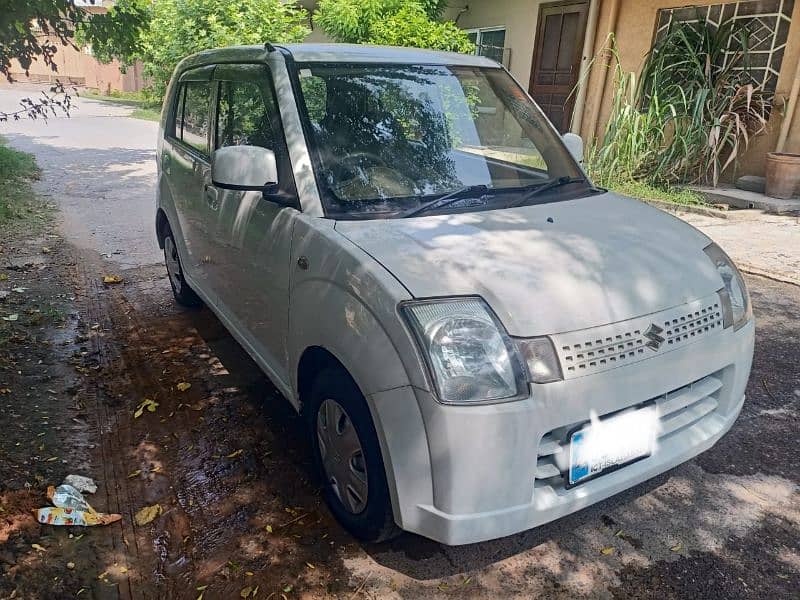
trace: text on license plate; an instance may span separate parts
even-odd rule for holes
[[[655,404],[623,413],[601,420],[594,418],[592,422],[572,434],[570,441],[569,485],[574,485],[611,469],[651,455],[654,450],[658,423],[659,422]]]

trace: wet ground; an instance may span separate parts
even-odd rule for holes
[[[449,548],[412,535],[378,546],[357,544],[330,518],[310,477],[310,457],[302,423],[208,310],[186,311],[175,307],[152,234],[154,124],[124,117],[125,109],[82,100],[71,121],[10,125],[2,132],[16,147],[37,153],[44,175],[36,190],[59,209],[58,228],[4,235],[0,257],[0,290],[26,287],[0,303],[1,315],[13,310],[21,319],[0,325],[7,341],[0,348],[0,403],[7,432],[0,438],[0,598],[230,598],[397,597],[408,598],[451,597],[790,598],[800,589],[800,454],[795,443],[800,431],[800,287],[749,276],[758,324],[756,356],[745,409],[731,431],[717,446],[685,465],[607,501],[536,530],[484,544]],[[46,504],[44,489],[74,471],[96,478],[100,490],[90,499],[98,510],[123,514],[123,522],[106,527],[59,529],[37,525],[29,510]],[[158,504],[161,514],[149,524],[136,526],[133,517],[141,508]],[[158,403],[155,412],[133,413],[146,398]],[[100,283],[106,273],[123,276],[121,285]],[[0,87],[0,108],[10,101],[10,92]]]

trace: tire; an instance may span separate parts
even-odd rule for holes
[[[360,540],[367,542],[382,542],[396,537],[402,533],[394,521],[385,471],[377,435],[366,401],[352,378],[342,369],[330,368],[322,371],[316,378],[311,388],[307,416],[312,446],[315,470],[322,483],[323,496],[331,511],[343,527]],[[357,436],[363,461],[357,458],[357,453],[348,460],[349,447],[340,453],[332,451],[337,442],[330,443],[326,449],[325,437],[349,438],[354,431]],[[342,480],[359,481],[359,475],[366,475],[366,498],[359,498],[360,489],[354,494],[354,486],[336,484],[336,473],[330,473],[332,463],[332,470],[345,469]],[[331,417],[337,409],[330,402],[344,410],[337,423],[333,423]],[[332,458],[332,454],[339,454],[338,462]],[[328,467],[323,454],[328,456]]]
[[[164,240],[164,255],[168,276],[174,297],[177,303],[186,307],[198,307],[203,305],[202,300],[187,283],[184,277],[182,266],[172,231],[167,225],[167,231]]]

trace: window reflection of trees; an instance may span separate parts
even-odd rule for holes
[[[576,175],[573,162],[560,149],[557,138],[541,115],[507,75],[499,69],[421,65],[396,65],[354,66],[329,63],[300,66],[300,82],[329,201],[343,211],[391,211],[418,201],[420,197],[446,193],[465,185],[485,184],[490,187],[521,187],[537,183],[549,176]]]

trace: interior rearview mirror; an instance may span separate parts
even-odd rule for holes
[[[211,178],[214,186],[224,189],[244,191],[266,191],[272,186],[278,183],[276,159],[273,151],[261,147],[241,145],[221,148],[215,151],[212,156],[211,167]]]
[[[573,133],[564,133],[562,139],[569,152],[578,163],[582,163],[584,158],[584,144],[581,136]]]

